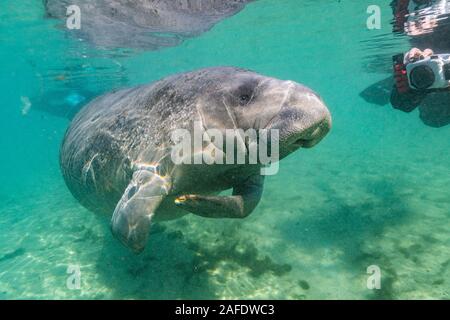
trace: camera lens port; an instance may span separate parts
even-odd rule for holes
[[[411,70],[410,75],[411,84],[417,89],[422,90],[428,89],[429,88],[434,84],[435,80],[435,76],[434,72],[430,67],[425,65],[421,65]]]

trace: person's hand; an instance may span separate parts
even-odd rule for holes
[[[419,60],[421,60],[434,54],[433,50],[429,49],[425,49],[424,52],[417,48],[413,48],[405,54],[405,64],[412,63],[410,62],[415,62]]]

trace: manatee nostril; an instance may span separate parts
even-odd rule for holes
[[[309,142],[310,142],[310,140],[302,138],[300,138],[296,140],[293,144],[293,145],[297,146],[301,146],[299,147],[303,146]]]

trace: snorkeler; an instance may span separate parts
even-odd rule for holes
[[[411,44],[415,47],[406,53],[394,56],[394,77],[395,81],[390,100],[393,107],[406,112],[410,112],[419,107],[420,117],[425,124],[434,127],[440,127],[450,124],[450,39],[448,35],[450,31],[450,24],[447,20],[450,15],[450,1],[446,0],[433,1],[427,0],[397,0],[392,3],[395,18],[394,31],[398,32],[402,31],[410,37]],[[427,48],[422,51],[416,47]]]

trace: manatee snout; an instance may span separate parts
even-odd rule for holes
[[[290,81],[286,81],[282,84],[286,87],[286,96],[278,114],[273,120],[269,128],[279,130],[280,148],[284,150],[284,153],[289,153],[301,147],[306,148],[311,148],[320,142],[326,135],[330,131],[332,122],[330,112],[320,96],[310,89],[297,83]]]
[[[290,139],[289,144],[295,147],[311,148],[320,142],[326,135],[330,131],[331,127],[331,117],[323,117],[322,120],[315,122],[311,127],[304,131],[299,133],[298,135],[294,135],[292,139]]]

